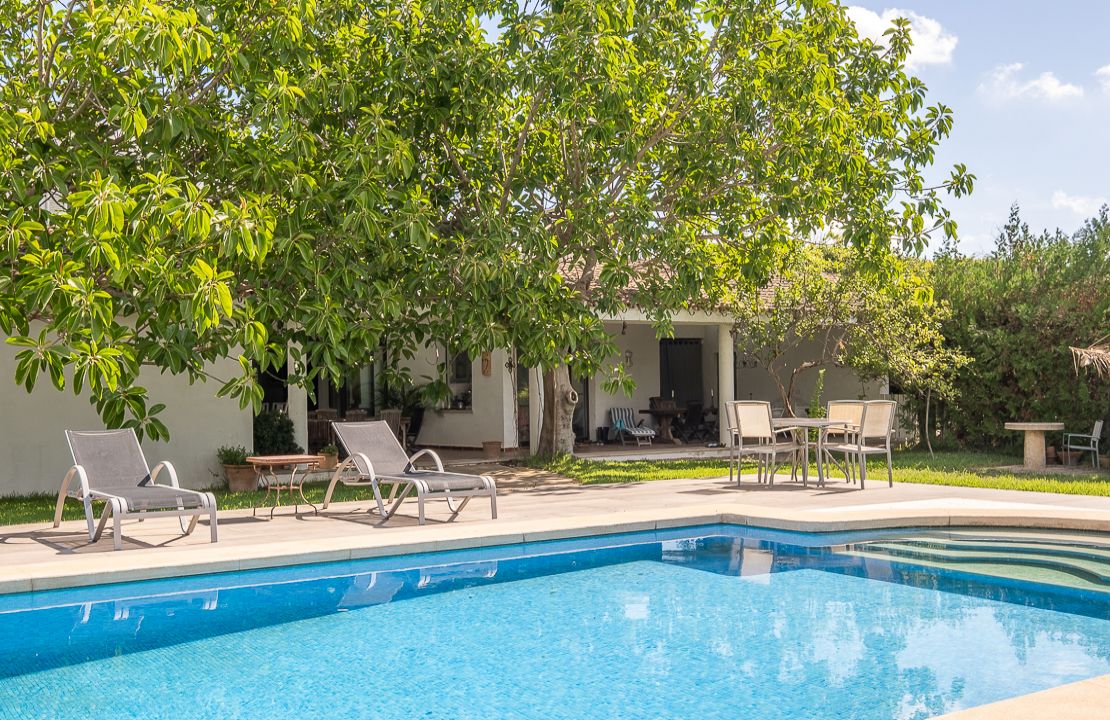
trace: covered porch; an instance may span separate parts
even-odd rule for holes
[[[605,322],[619,351],[614,361],[623,363],[637,383],[632,395],[604,390],[604,377],[572,378],[581,399],[574,415],[575,454],[584,457],[596,455],[624,459],[655,457],[660,459],[726,456],[729,439],[721,414],[722,403],[734,400],[754,400],[770,402],[777,416],[784,413],[784,403],[773,376],[757,359],[738,350],[743,346],[731,317],[720,313],[688,312],[674,316],[673,337],[660,339],[644,313],[634,310]],[[884,383],[863,381],[849,368],[829,365],[825,372],[821,404],[831,399],[875,399],[886,395]],[[619,407],[631,408],[637,421],[658,431],[652,446],[623,446],[610,430],[610,409]],[[662,417],[651,414],[653,398],[671,402],[684,413],[687,426],[679,418],[672,442],[659,433]],[[816,389],[817,371],[801,374],[794,385],[790,401],[796,414],[803,414]],[[819,355],[817,341],[801,344],[795,352],[781,359],[789,366],[797,366]],[[539,432],[539,396],[533,393],[532,429]],[[701,428],[691,433],[690,424]]]

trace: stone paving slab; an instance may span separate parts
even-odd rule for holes
[[[1110,717],[1110,675],[1102,676],[940,716],[933,720],[1093,720]]]

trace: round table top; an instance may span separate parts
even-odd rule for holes
[[[787,418],[774,418],[772,422],[775,427],[786,427],[791,426],[813,428],[840,427],[855,427],[857,424],[846,420],[840,420],[824,418]]]
[[[1060,431],[1064,429],[1065,425],[1061,422],[1008,422],[1004,424],[1004,428],[1009,430],[1024,431]]]
[[[282,466],[304,464],[322,463],[324,459],[322,456],[309,454],[290,454],[288,455],[275,455],[251,456],[246,458],[246,462],[253,465],[266,466]]]

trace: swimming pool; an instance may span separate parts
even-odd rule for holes
[[[868,550],[868,540],[885,549],[907,531],[867,534],[798,534],[729,526],[693,528],[126,584],[0,597],[0,718],[357,718],[564,719],[923,718],[1110,672],[1110,592],[985,574]]]

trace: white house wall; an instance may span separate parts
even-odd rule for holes
[[[650,417],[639,412],[649,406],[649,398],[660,394],[660,371],[659,342],[651,326],[642,322],[606,323],[620,352],[614,362],[624,357],[625,352],[631,350],[633,365],[630,371],[637,381],[636,388],[630,397],[622,392],[608,393],[603,388],[604,379],[599,376],[590,380],[589,434],[591,439],[596,439],[596,428],[609,425],[608,413],[611,407],[632,407],[638,419],[643,419],[647,426],[655,423]],[[707,405],[721,403],[718,375],[719,324],[707,324],[705,319],[693,314],[687,323],[675,322],[674,338],[702,338],[702,360],[703,396]],[[756,366],[754,360],[736,351],[735,399],[755,399],[781,404],[780,397],[773,380],[764,368]],[[851,369],[829,366],[826,370],[822,404],[831,399],[878,399],[885,390],[885,384],[877,381],[863,383]],[[793,400],[795,412],[801,415],[810,402],[817,378],[817,369],[802,373],[795,386]],[[816,340],[803,344],[785,358],[790,367],[819,356],[820,346]]]
[[[464,410],[445,409],[439,410],[429,409],[425,411],[417,444],[444,447],[479,448],[486,441],[501,441],[504,448],[516,448],[518,444],[515,422],[515,402],[512,371],[506,366],[510,356],[506,350],[494,350],[491,354],[491,375],[482,375],[480,357],[472,361],[472,407]],[[443,352],[430,345],[404,363],[417,383],[426,382],[437,377],[440,372],[438,364],[443,362]]]
[[[37,492],[56,493],[72,461],[64,435],[65,429],[103,429],[104,425],[86,395],[76,396],[70,390],[56,391],[47,377],[42,377],[33,393],[29,394],[14,382],[16,348],[5,345],[0,350],[0,487],[0,495],[24,494]],[[170,432],[169,442],[143,441],[144,452],[152,465],[163,459],[172,461],[183,486],[204,489],[223,481],[215,453],[219,446],[240,445],[250,449],[253,441],[253,416],[250,410],[239,410],[238,400],[214,397],[219,387],[213,382],[190,385],[185,377],[160,374],[155,368],[144,368],[140,375],[140,384],[148,390],[151,404],[163,402],[167,407],[159,416]],[[240,372],[238,361],[228,360],[215,363],[210,370],[215,377],[230,377]]]

